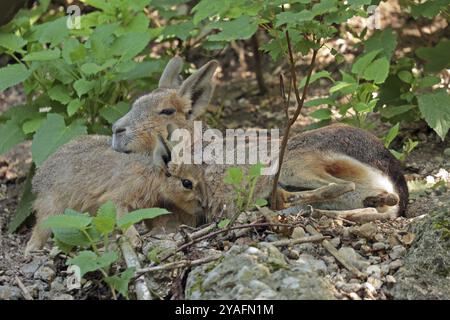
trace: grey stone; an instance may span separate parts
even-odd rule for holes
[[[402,264],[404,264],[402,260],[398,259],[396,260],[395,260],[389,263],[389,268],[390,270],[394,270],[394,271],[398,269],[404,265]]]
[[[50,267],[45,265],[41,267],[34,273],[34,279],[37,279],[42,280],[47,282],[51,282],[55,277],[55,271]]]
[[[378,251],[386,249],[386,247],[387,247],[385,243],[381,242],[376,242],[372,245],[372,249],[375,251]]]
[[[357,268],[361,270],[365,270],[370,264],[370,263],[352,248],[348,247],[340,247],[339,252],[342,256],[348,260]]]
[[[225,254],[222,260],[199,266],[193,268],[188,277],[185,293],[186,299],[299,299],[333,299],[334,297],[331,285],[327,279],[321,277],[316,270],[321,268],[319,260],[302,255],[308,261],[303,264],[297,262],[289,263],[278,249],[268,243],[261,243],[256,247],[251,247],[244,245],[234,245]]]
[[[39,268],[43,263],[43,259],[34,258],[31,262],[30,262],[22,266],[21,271],[26,278],[33,278],[34,274]]]
[[[369,275],[379,279],[381,276],[381,268],[377,265],[371,265],[366,269],[366,273]]]
[[[445,205],[424,218],[417,221],[412,224],[411,232],[416,235],[415,239],[404,257],[404,266],[394,275],[396,282],[392,289],[392,294],[394,299],[450,299],[450,237],[444,236],[449,229],[445,229],[445,224],[450,223],[450,200],[446,200]]]
[[[22,299],[22,294],[19,288],[18,288],[14,286],[3,285],[1,286],[0,287],[0,300],[17,300]]]
[[[391,252],[389,254],[390,258],[393,260],[401,258],[406,254],[406,248],[400,245],[398,245],[393,247]]]
[[[450,157],[450,148],[446,148],[443,153],[445,156]]]
[[[51,296],[51,300],[74,300],[74,297],[72,295],[68,294],[57,294],[53,296]]]
[[[294,239],[302,238],[305,237],[306,234],[304,229],[301,227],[295,227],[293,231],[291,237]]]

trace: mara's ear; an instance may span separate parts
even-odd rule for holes
[[[206,64],[186,79],[182,84],[180,88],[179,93],[181,96],[186,97],[191,100],[191,109],[186,112],[188,119],[194,119],[203,113],[209,102],[213,93],[214,87],[212,79],[215,71],[218,66],[218,61],[212,60]]]
[[[169,162],[171,161],[171,152],[163,138],[159,135],[158,134],[157,142],[155,148],[153,152],[153,161],[154,165],[160,167],[164,170],[166,170]]]
[[[180,57],[173,57],[168,63],[163,72],[159,81],[158,88],[177,88],[180,86],[181,82],[180,72],[181,72],[183,61]]]

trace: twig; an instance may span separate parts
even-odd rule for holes
[[[214,237],[222,233],[228,232],[228,231],[232,230],[250,228],[254,228],[272,226],[276,226],[289,227],[293,228],[297,225],[293,224],[273,223],[259,223],[258,222],[254,223],[246,224],[238,226],[234,226],[230,228],[226,228],[215,231],[195,239],[189,242],[184,244],[171,253],[167,256],[161,259],[161,262],[165,261],[172,256],[178,252],[182,251],[198,242]]]
[[[286,112],[287,118],[287,122],[282,141],[279,155],[278,166],[277,172],[274,178],[273,183],[271,198],[271,206],[273,209],[277,207],[276,199],[277,200],[276,194],[278,186],[278,182],[280,175],[285,152],[289,136],[290,130],[292,126],[296,121],[300,114],[303,107],[305,101],[310,80],[314,68],[317,55],[318,49],[313,49],[313,53],[308,72],[306,79],[305,86],[303,87],[302,96],[300,97],[299,89],[298,89],[296,73],[295,68],[295,62],[292,49],[292,45],[290,39],[288,30],[285,31],[287,45],[288,49],[289,59],[291,78],[291,82],[296,97],[297,107],[293,117],[289,119],[287,111]],[[288,108],[288,104],[284,107]]]
[[[21,291],[23,296],[26,300],[34,300],[33,298],[21,280],[18,276],[15,276],[15,280]]]
[[[144,268],[136,270],[136,275],[137,277],[143,274],[147,273],[160,271],[164,270],[168,270],[175,269],[183,267],[190,267],[199,265],[203,264],[220,259],[223,256],[220,254],[216,255],[215,255],[195,260],[182,260],[152,267]]]
[[[137,255],[129,242],[123,237],[120,242],[120,247],[124,258],[128,268],[134,267],[137,269],[141,269],[140,261]],[[135,281],[135,287],[136,295],[138,300],[152,300],[152,296],[150,291],[147,285],[146,280],[144,275],[136,278]]]
[[[296,239],[289,239],[270,242],[269,243],[277,247],[290,246],[298,244],[316,242],[326,239],[328,237],[326,237],[322,235],[314,235],[312,236],[304,237]]]
[[[193,240],[205,235],[206,234],[207,234],[215,228],[216,228],[216,224],[214,223],[212,223],[201,229],[193,232],[189,234],[190,239]],[[177,246],[180,246],[184,244],[186,242],[183,240],[181,240],[177,242]]]
[[[338,252],[338,250],[327,240],[322,240],[322,245],[330,254],[334,256],[337,261],[348,270],[354,274],[359,278],[364,278],[367,276],[366,275],[358,270],[354,265]],[[310,225],[307,225],[305,229],[306,229],[306,231],[313,235],[323,235],[315,229],[315,228]]]

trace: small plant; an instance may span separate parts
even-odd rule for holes
[[[96,216],[92,217],[87,213],[80,213],[67,208],[63,215],[49,217],[42,223],[42,227],[50,228],[54,235],[53,239],[56,246],[62,251],[66,253],[77,253],[72,258],[68,259],[67,264],[79,267],[81,277],[90,272],[99,271],[110,288],[113,297],[117,299],[117,292],[121,294],[123,297],[128,298],[128,286],[130,281],[134,276],[135,272],[134,268],[128,268],[119,273],[117,272],[113,273],[113,264],[118,262],[120,257],[120,252],[116,249],[111,249],[118,246],[111,246],[111,241],[117,241],[120,239],[116,235],[122,234],[132,225],[146,219],[152,219],[158,216],[170,213],[164,209],[158,208],[142,209],[131,212],[120,218],[117,217],[117,213],[115,205],[109,201],[99,208]]]
[[[410,153],[415,149],[419,142],[408,139],[403,145],[402,151],[397,151],[393,149],[389,148],[390,145],[397,135],[398,135],[399,131],[399,123],[396,124],[396,125],[392,127],[383,139],[384,140],[384,144],[387,149],[388,147],[390,151],[399,161],[404,162]]]
[[[242,168],[238,167],[232,167],[228,169],[224,182],[232,186],[234,191],[236,208],[239,213],[243,211],[251,209],[257,206],[263,206],[267,205],[267,201],[264,199],[256,199],[254,202],[254,193],[256,184],[261,174],[262,164],[255,164],[250,167],[247,175],[244,175]]]

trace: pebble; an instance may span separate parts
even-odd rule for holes
[[[395,277],[391,275],[387,275],[386,278],[386,282],[392,284],[396,283],[396,281]]]
[[[42,260],[38,259],[35,259],[30,262],[24,265],[21,269],[23,275],[27,278],[32,278],[34,274],[39,268],[42,263]]]
[[[367,282],[371,284],[376,290],[380,289],[383,283],[379,278],[373,277],[368,277]]]
[[[353,300],[361,300],[361,299],[357,293],[353,292],[351,292],[350,294],[349,292],[349,297]]]
[[[378,242],[382,242],[386,239],[384,237],[381,233],[377,233],[374,237],[374,239]]]
[[[340,244],[341,242],[340,237],[336,237],[330,240],[329,241],[336,249]]]
[[[386,248],[386,247],[385,243],[381,242],[377,242],[372,245],[372,249],[375,251],[385,250]]]
[[[403,257],[406,253],[406,248],[400,245],[396,245],[398,246],[394,246],[389,254],[389,257],[393,260],[399,259],[399,258]]]
[[[55,271],[51,268],[47,266],[42,266],[36,271],[34,275],[34,279],[39,279],[47,282],[51,282],[55,277]]]
[[[371,265],[366,269],[366,273],[371,276],[379,279],[381,276],[381,270],[380,266],[376,265]]]
[[[22,295],[20,289],[14,286],[0,286],[0,300],[17,300],[22,298]]]
[[[58,294],[53,296],[50,298],[53,300],[74,300],[74,297],[69,294]]]
[[[392,270],[396,270],[403,266],[403,261],[399,259],[398,259],[396,260],[395,260],[389,263],[389,269]]]
[[[306,234],[304,229],[301,227],[295,227],[293,231],[291,236],[293,239],[297,239],[305,237]]]
[[[366,223],[362,225],[352,228],[351,232],[356,235],[367,239],[371,239],[376,235],[377,231],[377,227],[375,224],[371,223]]]
[[[356,267],[361,270],[365,269],[370,265],[368,261],[367,261],[351,247],[340,247],[339,252],[342,256],[348,260]]]
[[[296,260],[300,257],[299,252],[296,250],[295,250],[292,249],[287,251],[287,256],[289,259]]]
[[[445,156],[450,157],[450,148],[446,148],[443,153]]]

